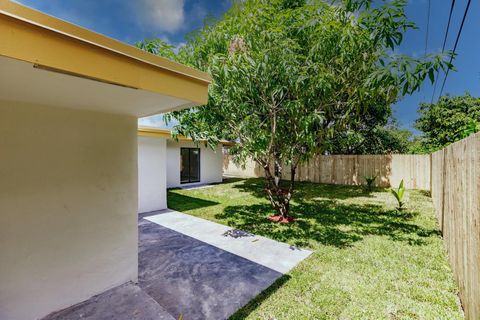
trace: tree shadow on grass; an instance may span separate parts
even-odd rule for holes
[[[357,197],[373,197],[373,192],[377,191],[386,191],[382,188],[374,188],[370,191],[366,190],[363,186],[350,186],[327,184],[322,184],[307,182],[296,182],[295,186],[294,195],[295,198],[300,198],[306,200],[317,197],[322,197],[330,199],[335,199],[342,200]],[[252,178],[248,179],[238,179],[243,182],[235,185],[234,188],[241,190],[243,192],[249,193],[256,198],[266,198],[264,179],[258,178]],[[286,185],[288,181],[281,181],[282,184]],[[239,182],[237,181],[227,181],[228,183],[233,182]]]
[[[168,189],[167,192],[168,196],[167,197],[167,204],[169,208],[174,208],[179,211],[183,212],[216,205],[219,203],[217,202],[198,198],[187,196],[173,191],[179,189]]]
[[[230,206],[225,208],[222,213],[216,215],[215,218],[223,220],[230,226],[249,232],[292,244],[301,247],[315,248],[319,244],[333,246],[341,248],[348,247],[370,235],[385,236],[394,241],[402,241],[414,245],[424,245],[429,237],[439,234],[438,230],[423,228],[412,221],[417,213],[392,210],[385,210],[382,206],[369,204],[364,205],[348,204],[342,204],[332,200],[312,200],[308,202],[304,201],[293,203],[291,209],[297,220],[287,225],[275,224],[265,218],[273,212],[269,203],[259,204]]]
[[[232,183],[241,181],[245,181],[246,180],[245,178],[235,177],[223,177],[222,179],[222,183]]]
[[[267,201],[255,204],[227,206],[221,213],[216,214],[215,218],[220,220],[235,228],[301,247],[317,249],[319,245],[333,246],[341,249],[349,247],[369,236],[381,236],[391,241],[398,241],[414,246],[427,245],[431,238],[441,235],[438,230],[423,227],[417,223],[418,212],[387,209],[383,206],[360,198],[374,197],[374,192],[386,192],[381,188],[376,188],[369,193],[360,187],[353,187],[300,183],[294,197],[292,204],[291,213],[298,219],[290,224],[285,225],[273,223],[267,219],[268,215],[273,214],[273,210]],[[290,276],[285,275],[245,306],[232,315],[230,319],[245,319],[289,280]],[[264,186],[262,179],[249,179],[233,186],[258,198],[265,198],[263,190]],[[353,200],[346,203],[339,200],[356,198],[360,201]]]
[[[432,191],[426,190],[418,190],[418,192],[422,195],[430,198],[432,197],[431,192]]]

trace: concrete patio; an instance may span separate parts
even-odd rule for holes
[[[162,320],[167,319],[225,319],[271,285],[302,260],[306,258],[311,252],[205,220],[169,210],[139,215],[139,274],[138,285],[131,283],[110,290],[80,304],[52,314],[44,318],[49,320],[66,319],[142,319]]]

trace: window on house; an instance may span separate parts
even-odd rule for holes
[[[181,148],[181,162],[180,167],[181,173],[181,183],[187,183],[200,182],[200,148]]]

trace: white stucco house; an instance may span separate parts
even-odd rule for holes
[[[15,2],[0,0],[0,319],[16,320],[39,319],[54,311],[76,304],[113,287],[138,279],[138,172],[137,168],[138,118],[207,103],[210,78],[207,74],[146,52],[23,6]],[[150,143],[165,146],[167,142],[158,140]],[[166,184],[166,179],[159,179],[159,184]],[[157,157],[166,157],[165,151]]]
[[[139,213],[150,212],[167,208],[166,193],[167,188],[185,187],[222,182],[223,168],[223,145],[229,145],[231,142],[221,141],[214,150],[201,142],[196,144],[188,137],[177,137],[177,140],[171,138],[171,130],[146,127],[139,127],[138,152],[139,198]]]

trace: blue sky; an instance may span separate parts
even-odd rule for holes
[[[443,94],[461,95],[467,91],[476,96],[480,96],[480,2],[473,0],[461,36],[457,51],[458,56],[454,62],[457,71],[449,74]],[[423,55],[425,51],[425,43],[428,0],[410,0],[407,9],[407,17],[417,24],[418,29],[407,33],[404,42],[400,48],[400,52],[418,57]],[[432,53],[441,51],[451,4],[451,0],[431,0],[431,10],[429,34],[427,52]],[[418,116],[416,111],[420,102],[425,101],[429,103],[432,97],[433,88],[428,81],[418,93],[405,98],[394,107],[396,117],[404,127],[410,128],[413,123]],[[452,50],[454,43],[467,2],[467,0],[457,0],[447,42],[446,50]],[[437,100],[444,74],[442,74],[437,89],[434,101]]]
[[[157,37],[175,45],[180,45],[185,42],[185,36],[191,31],[201,27],[205,18],[212,17],[219,17],[230,7],[231,1],[226,0],[66,0],[18,0],[18,2],[62,19],[130,44],[148,38]],[[472,1],[470,9],[457,51],[458,56],[454,63],[458,71],[450,73],[444,92],[459,96],[467,91],[480,97],[480,1]],[[408,32],[398,52],[420,57],[425,53],[425,43],[428,0],[410,0],[407,7],[407,17],[417,24],[418,29]],[[427,52],[439,52],[442,46],[451,0],[431,0],[431,13]],[[432,86],[428,83],[421,88],[420,92],[406,98],[394,106],[395,115],[402,126],[410,129],[418,115],[416,111],[420,102],[425,101],[430,102],[433,90]],[[452,48],[457,33],[467,0],[457,0],[447,45],[447,50]],[[437,95],[441,89],[437,88]]]

